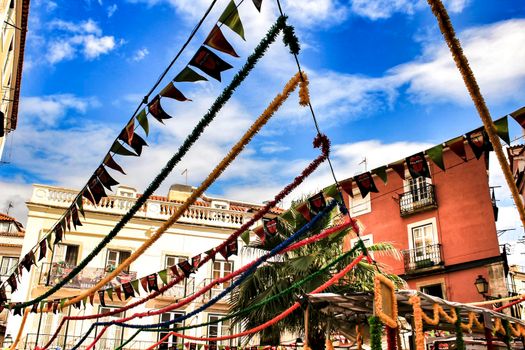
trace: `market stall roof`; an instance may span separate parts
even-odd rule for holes
[[[373,304],[374,296],[371,291],[370,293],[355,293],[342,295],[331,293],[310,294],[308,297],[311,303],[323,312],[330,315],[336,319],[345,320],[351,323],[359,318],[370,316],[373,312]],[[421,300],[421,307],[428,315],[432,315],[433,310],[433,306],[436,302],[443,307],[447,312],[454,308],[458,308],[463,319],[466,320],[469,312],[474,312],[485,317],[498,318],[525,325],[524,321],[499,312],[484,308],[456,302],[449,301],[413,290],[398,290],[395,294],[397,299],[399,316],[410,319],[413,312],[412,306],[409,302],[409,298],[414,295],[418,295]]]

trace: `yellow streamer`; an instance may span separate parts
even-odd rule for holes
[[[13,343],[9,349],[10,350],[15,350],[22,336],[23,330],[28,316],[30,312],[30,310],[28,309],[26,309],[22,317],[22,321],[18,332],[16,337]]]
[[[64,306],[68,306],[82,300],[100,289],[117,276],[141,255],[154,243],[158,240],[165,231],[179,219],[182,215],[204,192],[222,173],[266,123],[274,114],[289,96],[294,91],[299,84],[302,90],[307,92],[306,79],[303,83],[299,72],[290,79],[290,80],[283,89],[282,93],[278,94],[265,110],[241,138],[232,148],[226,156],[191,195],[153,235],[129,257],[114,270],[100,281],[93,287],[83,292],[79,295],[65,302]]]

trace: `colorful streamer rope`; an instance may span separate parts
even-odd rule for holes
[[[235,288],[254,272],[259,266],[270,258],[276,255],[282,250],[291,245],[296,239],[305,234],[322,218],[328,213],[337,205],[337,201],[332,200],[327,206],[310,221],[292,235],[275,247],[269,252],[260,257],[251,263],[241,268],[242,274],[232,283],[219,294],[198,308],[189,313],[171,320],[159,323],[142,325],[126,324],[120,320],[93,323],[88,331],[71,350],[76,350],[89,335],[92,329],[100,325],[106,326],[97,336],[93,342],[85,349],[87,350],[94,346],[104,333],[108,326],[113,325],[117,325],[121,327],[132,328],[156,328],[168,326],[175,323],[180,322],[197,314],[213,305]],[[153,312],[148,311],[137,316],[140,317],[161,314],[173,309],[173,304]],[[134,318],[135,315],[124,319],[124,322],[128,319]]]
[[[207,112],[188,136],[178,150],[167,163],[160,173],[158,174],[141,196],[108,234],[104,238],[90,253],[87,257],[78,264],[68,275],[63,277],[57,284],[41,295],[31,300],[15,305],[14,309],[21,309],[35,304],[54,294],[85,268],[89,262],[95,258],[98,254],[120,231],[133,217],[136,212],[144,205],[147,200],[166,178],[175,166],[182,158],[196,141],[226,103],[231,97],[236,88],[241,84],[272,43],[276,40],[277,36],[286,26],[286,16],[280,16],[268,32],[265,38],[260,42],[239,72],[235,75],[230,83],[217,98]],[[68,301],[66,306],[72,305]],[[75,301],[82,300],[81,298]]]
[[[146,349],[151,350],[161,344],[170,336],[175,336],[184,339],[199,341],[219,341],[232,339],[250,335],[256,333],[277,323],[291,314],[301,306],[300,302],[296,302],[289,308],[277,316],[263,324],[245,331],[236,334],[217,337],[197,337],[181,334],[182,333],[172,332],[168,333],[165,337],[162,338],[156,343]],[[362,253],[352,262],[322,285],[315,289],[310,294],[318,294],[337,282],[351,270],[365,257]]]

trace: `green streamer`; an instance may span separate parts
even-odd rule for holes
[[[123,343],[116,348],[114,349],[117,350],[121,350],[135,338],[140,332],[140,330],[137,330],[132,336]]]
[[[167,177],[200,136],[206,127],[211,123],[218,113],[230,98],[235,90],[244,81],[256,64],[265,53],[268,48],[276,39],[278,35],[286,25],[286,16],[280,16],[249,57],[243,67],[237,73],[229,84],[216,99],[208,111],[199,122],[180,147],[157,176],[129,210],[115,226],[91,252],[88,256],[75,267],[68,275],[64,277],[55,285],[47,291],[36,298],[32,300],[15,305],[15,309],[20,309],[34,304],[42,300],[55,293],[83,270],[91,260],[93,260],[98,254],[118,233],[133,217],[136,212],[145,204],[147,200]]]
[[[370,346],[371,350],[382,350],[382,326],[381,322],[378,317],[374,316],[372,316],[368,318],[368,322],[370,327]]]
[[[456,342],[456,349],[459,350],[465,350],[465,344],[463,338],[463,332],[461,324],[460,309],[456,308],[455,309],[455,310],[457,317],[455,324]]]

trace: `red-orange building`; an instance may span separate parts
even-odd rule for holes
[[[353,199],[347,194],[345,199],[353,217],[357,218],[364,226],[362,237],[365,243],[392,242],[402,252],[399,259],[376,255],[375,259],[385,265],[385,271],[399,275],[406,280],[411,288],[458,302],[478,302],[485,298],[476,290],[475,281],[481,274],[489,283],[488,296],[507,295],[505,279],[507,268],[506,257],[500,253],[495,223],[497,208],[491,194],[488,178],[488,158],[486,153],[478,160],[465,142],[465,149],[468,161],[463,160],[447,148],[442,152],[446,171],[442,170],[427,157],[431,178],[422,177],[412,178],[405,165],[405,180],[389,167],[386,172],[386,185],[377,175],[372,176],[378,191],[370,193],[363,199],[357,186],[353,182]],[[354,239],[350,236],[345,243],[348,248]]]

